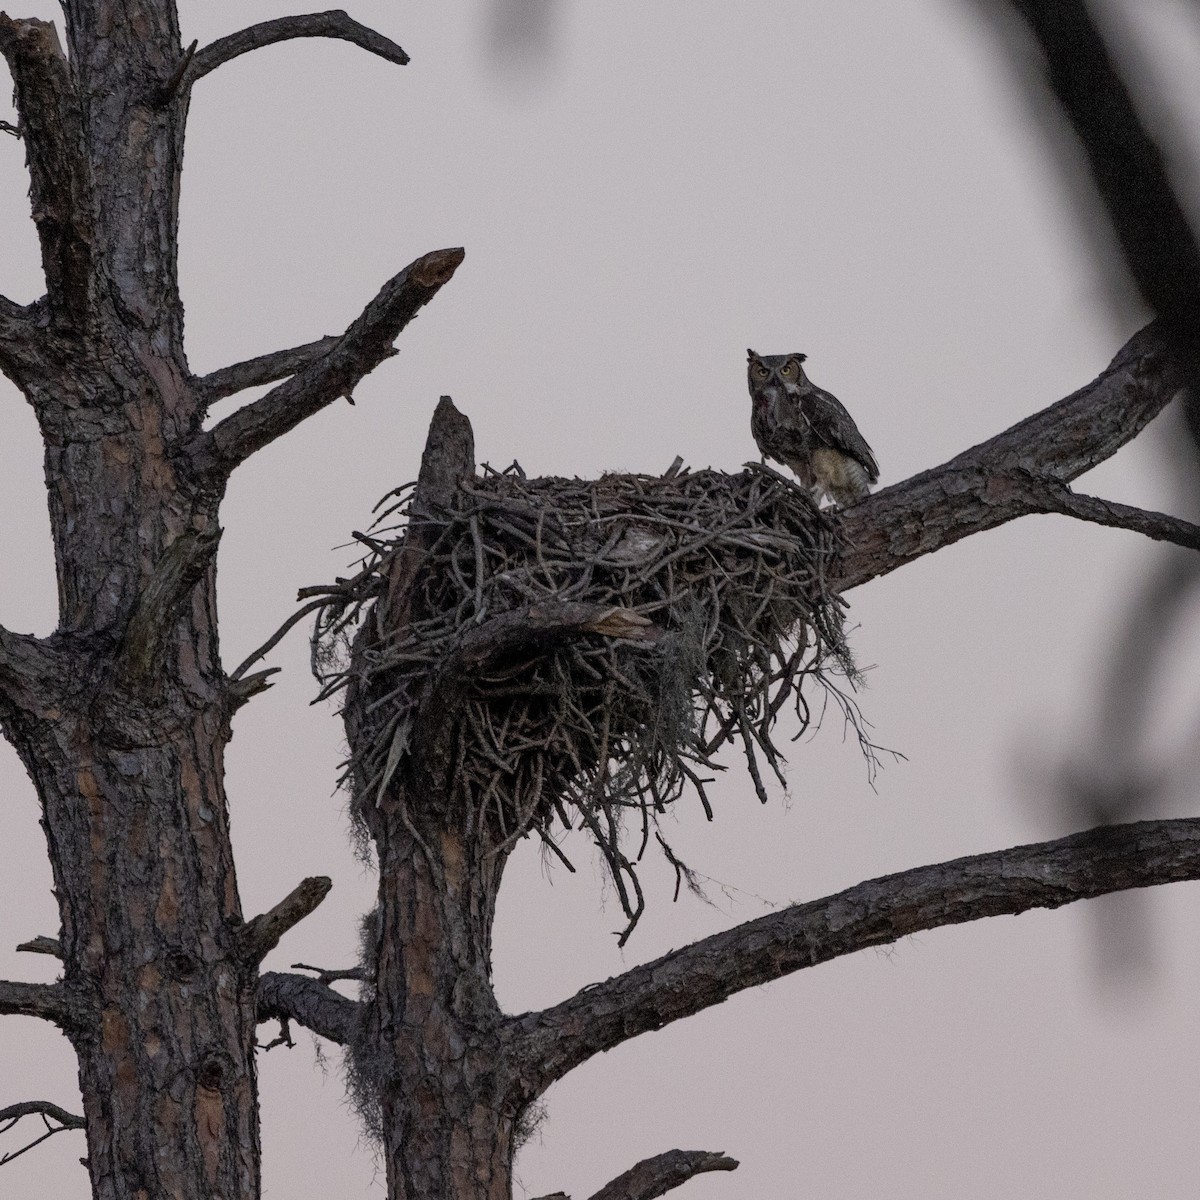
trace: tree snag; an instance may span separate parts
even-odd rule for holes
[[[1135,823],[905,871],[741,925],[591,987],[540,1013],[502,1014],[491,987],[491,928],[506,859],[521,837],[538,835],[557,854],[559,826],[586,829],[605,855],[631,927],[643,905],[634,852],[622,837],[622,805],[640,817],[643,848],[662,809],[690,787],[707,807],[702,773],[722,745],[739,740],[760,796],[763,764],[780,769],[770,730],[786,701],[806,720],[805,687],[853,670],[841,629],[839,593],[971,534],[1029,513],[1061,513],[1197,548],[1200,529],[1181,520],[1072,492],[1070,483],[1133,437],[1195,378],[1200,263],[1181,208],[1083,7],[1012,0],[1042,46],[1053,84],[1081,136],[1135,278],[1161,320],[1134,337],[1097,381],[976,448],[842,512],[824,513],[770,470],[568,481],[476,476],[471,426],[446,398],[439,407],[399,540],[362,536],[369,562],[354,578],[314,592],[322,636],[353,636],[343,672],[354,813],[379,862],[378,907],[366,923],[362,966],[310,976],[258,970],[264,955],[326,896],[329,879],[309,878],[265,914],[243,920],[229,834],[223,758],[233,712],[269,684],[269,670],[246,674],[299,617],[229,675],[219,659],[215,585],[220,503],[232,472],[255,453],[352,389],[394,351],[394,340],[461,265],[462,249],[427,252],[390,279],[344,331],[193,377],[187,363],[176,267],[183,139],[192,86],[242,53],[303,36],[339,39],[401,65],[402,48],[338,10],[269,20],[201,47],[183,45],[174,0],[64,0],[65,49],[52,24],[0,15],[0,48],[16,85],[17,133],[24,147],[47,294],[28,306],[0,297],[0,367],[32,405],[42,435],[58,584],[59,628],[47,639],[0,631],[0,724],[37,786],[62,927],[21,947],[63,960],[58,983],[0,982],[0,1012],[52,1021],[78,1054],[83,1116],[35,1099],[0,1109],[0,1123],[40,1114],[48,1132],[84,1128],[93,1194],[101,1200],[165,1197],[257,1200],[260,1190],[254,1030],[261,1020],[296,1021],[348,1049],[355,1099],[380,1141],[392,1200],[508,1200],[521,1119],[550,1084],[593,1055],[778,976],[930,928],[1200,876],[1200,820]],[[672,1151],[637,1164],[592,1200],[649,1199],[699,1173],[738,1165],[720,1153]],[[205,430],[211,403],[266,383],[275,387]],[[666,510],[682,498],[705,520],[673,520]],[[1090,95],[1098,87],[1112,121],[1097,123]],[[331,986],[343,978],[363,983],[356,1001]],[[495,530],[511,539],[497,571]]]

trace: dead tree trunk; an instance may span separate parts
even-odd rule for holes
[[[374,1066],[380,1077],[379,1099],[389,1196],[411,1200],[434,1196],[448,1200],[509,1200],[514,1130],[518,1109],[512,1074],[499,1047],[501,1015],[490,986],[490,940],[501,862],[482,862],[457,832],[427,829],[427,837],[391,826],[382,836],[375,1006],[369,1029],[375,1048],[359,1047],[362,1055],[381,1054]]]
[[[257,964],[282,932],[325,894],[311,883],[266,917],[243,923],[229,835],[222,761],[232,715],[265,681],[226,678],[219,657],[215,592],[218,509],[229,473],[255,450],[350,389],[387,354],[398,331],[451,274],[462,252],[428,256],[392,280],[346,333],[197,379],[187,369],[176,267],[180,174],[189,91],[196,80],[234,55],[290,36],[343,37],[401,63],[401,49],[337,13],[266,23],[202,50],[183,49],[173,0],[65,0],[66,54],[52,25],[0,15],[0,48],[12,72],[47,286],[47,296],[25,307],[0,297],[0,366],[33,405],[41,428],[58,578],[59,627],[48,640],[0,633],[0,721],[38,789],[61,917],[62,984],[19,994],[4,1010],[47,1016],[61,1024],[77,1052],[93,1192],[104,1200],[200,1197],[252,1200],[260,1193],[255,1056]],[[290,380],[206,433],[201,426],[210,400],[288,375]]]

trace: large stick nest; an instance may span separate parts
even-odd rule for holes
[[[346,685],[353,812],[367,829],[372,809],[419,764],[423,731],[435,727],[449,748],[442,804],[492,852],[505,852],[521,837],[534,832],[570,867],[559,841],[562,830],[583,826],[600,848],[631,929],[645,905],[635,866],[654,835],[682,881],[694,882],[659,831],[657,817],[689,790],[713,816],[706,788],[723,746],[740,742],[757,794],[767,800],[762,763],[783,781],[781,754],[772,737],[784,706],[797,713],[801,732],[813,721],[814,701],[836,700],[862,738],[856,708],[838,681],[856,681],[843,630],[842,601],[825,586],[825,569],[837,548],[831,526],[804,491],[767,468],[753,466],[736,475],[673,468],[661,477],[612,473],[599,479],[528,478],[516,467],[459,481],[445,504],[431,508],[409,484],[384,498],[358,575],[324,590],[314,636],[314,669],[328,697]],[[471,646],[486,645],[496,630],[494,653],[451,686],[455,663]],[[500,632],[539,621],[536,635],[515,644]],[[405,576],[403,602],[394,602],[397,577]],[[578,620],[581,605],[592,606],[589,621]]]

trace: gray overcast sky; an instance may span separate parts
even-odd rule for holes
[[[225,663],[236,664],[291,611],[296,587],[331,579],[353,556],[342,545],[385,490],[412,477],[437,395],[449,392],[474,423],[479,458],[541,474],[664,469],[674,457],[734,471],[751,456],[744,350],[808,352],[812,377],[849,405],[891,484],[980,440],[1092,379],[1138,323],[1114,314],[1050,154],[1030,121],[1000,46],[969,4],[941,0],[670,0],[559,4],[545,67],[524,83],[489,59],[483,3],[356,0],[351,13],[404,44],[414,62],[398,69],[337,42],[291,43],[236,60],[196,86],[186,158],[180,268],[195,372],[343,329],[388,276],[426,250],[464,244],[467,261],[348,406],[329,408],[238,472],[223,512],[220,587]],[[1192,883],[1144,897],[1152,968],[1130,988],[1097,987],[1095,907],[959,926],[799,974],[592,1061],[548,1094],[548,1119],[517,1163],[528,1196],[561,1189],[581,1198],[640,1158],[673,1147],[723,1149],[743,1167],[688,1183],[690,1200],[778,1197],[1109,1200],[1195,1196],[1200,890]],[[793,748],[789,792],[762,809],[736,763],[719,787],[713,826],[689,803],[678,811],[677,848],[712,884],[713,906],[671,899],[668,872],[648,870],[649,913],[623,952],[615,948],[622,917],[583,844],[578,875],[546,874],[532,848],[516,856],[501,896],[494,975],[508,1010],[538,1006],[705,933],[891,870],[1066,832],[1042,776],[1081,734],[1099,676],[1097,653],[1133,579],[1162,551],[1128,534],[1039,517],[976,537],[850,594],[858,659],[874,666],[861,702],[880,742],[905,753],[875,784],[836,720]],[[333,709],[315,708],[302,635],[274,653],[283,681],[237,717],[228,782],[244,909],[260,912],[307,874],[331,874],[335,891],[267,963],[349,964],[374,882],[352,859],[334,781],[343,737]],[[381,1196],[384,1185],[344,1103],[336,1051],[324,1076],[306,1036],[260,1060],[267,1197]],[[0,383],[0,621],[44,633],[54,624],[53,567],[35,423],[12,388]],[[12,751],[0,749],[0,977],[52,979],[54,964],[11,948],[58,925],[33,792]],[[79,1103],[67,1043],[30,1020],[0,1021],[0,1104],[35,1097]],[[0,291],[26,302],[42,291],[19,142],[0,138]],[[0,1171],[0,1197],[86,1197],[82,1135],[67,1133]],[[1161,509],[1177,503],[1153,430],[1094,474],[1091,491]],[[1197,33],[1181,3],[1144,0],[1139,28],[1167,76],[1195,81]],[[296,10],[285,2],[180,2],[186,42]],[[1180,710],[1198,710],[1194,681],[1172,694]],[[57,19],[56,5],[38,0],[13,11]],[[1190,795],[1166,797],[1170,812],[1192,812]]]

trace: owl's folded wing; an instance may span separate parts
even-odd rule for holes
[[[805,406],[813,433],[820,442],[842,452],[861,464],[867,472],[871,484],[878,481],[879,469],[872,450],[859,431],[853,419],[843,405],[830,393],[814,385],[809,403]]]

